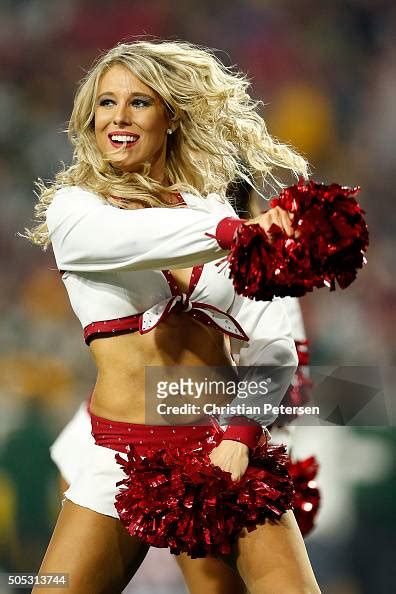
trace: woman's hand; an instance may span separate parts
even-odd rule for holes
[[[218,446],[213,449],[209,456],[213,465],[220,467],[223,471],[230,472],[232,480],[236,481],[241,479],[245,472],[249,463],[249,449],[247,445],[233,440],[222,440]]]
[[[291,224],[294,214],[283,209],[277,206],[251,219],[247,220],[244,224],[248,225],[255,224],[259,224],[269,237],[271,240],[271,235],[268,231],[272,224],[276,225],[290,237],[297,236],[297,235]]]

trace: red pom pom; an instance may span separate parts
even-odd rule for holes
[[[117,460],[128,477],[119,483],[122,487],[116,498],[115,505],[121,520],[130,534],[138,537],[148,544],[157,547],[167,547],[175,554],[185,552],[194,558],[199,557],[225,555],[231,552],[233,543],[244,526],[250,532],[259,524],[278,520],[292,504],[293,488],[287,469],[288,458],[284,446],[263,445],[258,447],[252,455],[248,469],[240,481],[232,482],[230,474],[211,464],[208,454],[213,447],[213,443],[205,444],[198,450],[175,448],[146,452],[144,459],[135,454],[132,446],[126,461],[117,454]]]
[[[301,180],[298,184],[283,190],[279,196],[271,201],[271,207],[278,206],[294,214],[291,226],[300,233],[298,238],[289,238],[274,224],[270,229],[272,244],[259,225],[241,225],[237,232],[228,259],[230,263],[230,272],[236,292],[252,299],[263,300],[270,300],[275,296],[301,296],[317,287],[327,286],[334,291],[336,281],[343,290],[356,278],[357,270],[365,263],[364,254],[368,246],[368,229],[363,217],[364,212],[354,197],[360,189],[343,187],[336,184],[326,185]]]
[[[320,502],[320,493],[315,480],[319,466],[316,457],[312,456],[306,459],[298,461],[289,460],[288,469],[293,481],[295,491],[293,507],[296,520],[303,535],[305,536],[313,529]]]

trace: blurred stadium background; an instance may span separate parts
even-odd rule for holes
[[[99,51],[137,35],[184,39],[218,49],[221,59],[247,72],[253,83],[253,96],[263,99],[270,132],[301,150],[312,164],[315,180],[361,186],[360,202],[367,213],[371,241],[368,264],[348,291],[331,294],[323,290],[301,300],[315,364],[394,366],[396,355],[395,210],[392,186],[396,164],[396,47],[395,43],[396,5],[388,0],[226,0],[174,1],[96,0],[0,0],[0,49],[3,63],[0,87],[0,177],[2,185],[0,227],[0,572],[37,570],[59,508],[56,472],[48,457],[48,446],[92,386],[95,368],[81,339],[81,328],[71,312],[50,251],[46,255],[16,235],[32,222],[34,179],[51,179],[62,160],[68,164],[72,153],[64,132],[77,82]],[[325,594],[391,594],[396,582],[393,554],[396,549],[396,432],[391,426],[370,428],[327,427],[299,429],[295,453],[317,454],[322,465],[319,480],[323,489],[323,502],[316,529],[307,541],[319,582]],[[179,573],[166,554],[152,552],[129,591],[138,594],[176,594],[184,592]],[[0,594],[8,594],[6,584],[0,585]]]

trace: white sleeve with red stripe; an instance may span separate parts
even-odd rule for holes
[[[212,214],[187,208],[151,208],[132,210],[119,209],[104,202],[95,194],[77,187],[67,187],[58,191],[48,209],[46,221],[56,260],[59,269],[71,271],[105,271],[115,269],[134,270],[174,268],[188,267],[218,259],[226,254],[236,229],[240,223],[240,219],[222,214]]]

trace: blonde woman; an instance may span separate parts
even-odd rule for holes
[[[36,210],[41,223],[28,234],[33,241],[45,247],[51,241],[59,270],[99,372],[90,407],[95,444],[78,478],[65,493],[66,499],[41,568],[41,573],[62,572],[69,574],[68,592],[120,592],[141,563],[148,548],[143,539],[129,536],[120,522],[115,508],[116,484],[125,475],[115,459],[116,451],[125,457],[131,444],[142,457],[149,448],[163,448],[165,444],[210,444],[214,434],[199,419],[180,425],[146,424],[144,369],[147,364],[167,369],[177,366],[233,366],[223,336],[229,335],[233,359],[241,365],[267,365],[275,374],[270,396],[278,402],[289,385],[297,360],[288,320],[280,300],[256,303],[237,296],[225,270],[215,264],[227,255],[236,229],[242,224],[258,223],[266,232],[274,222],[290,236],[293,232],[288,215],[277,207],[249,221],[238,220],[224,195],[229,183],[248,173],[275,183],[277,167],[306,175],[306,162],[286,146],[276,143],[268,134],[255,104],[247,93],[248,84],[243,76],[226,68],[208,51],[183,42],[139,42],[117,46],[99,58],[78,89],[68,130],[75,148],[73,165],[58,174],[52,187],[43,188]],[[251,532],[243,530],[235,543],[235,566],[250,593],[319,593],[297,524],[289,508],[277,523],[264,523]],[[256,447],[264,426],[273,420],[261,414],[251,419],[229,418],[220,443],[209,453],[212,464],[230,473],[233,481],[242,478],[249,464],[249,451]]]

